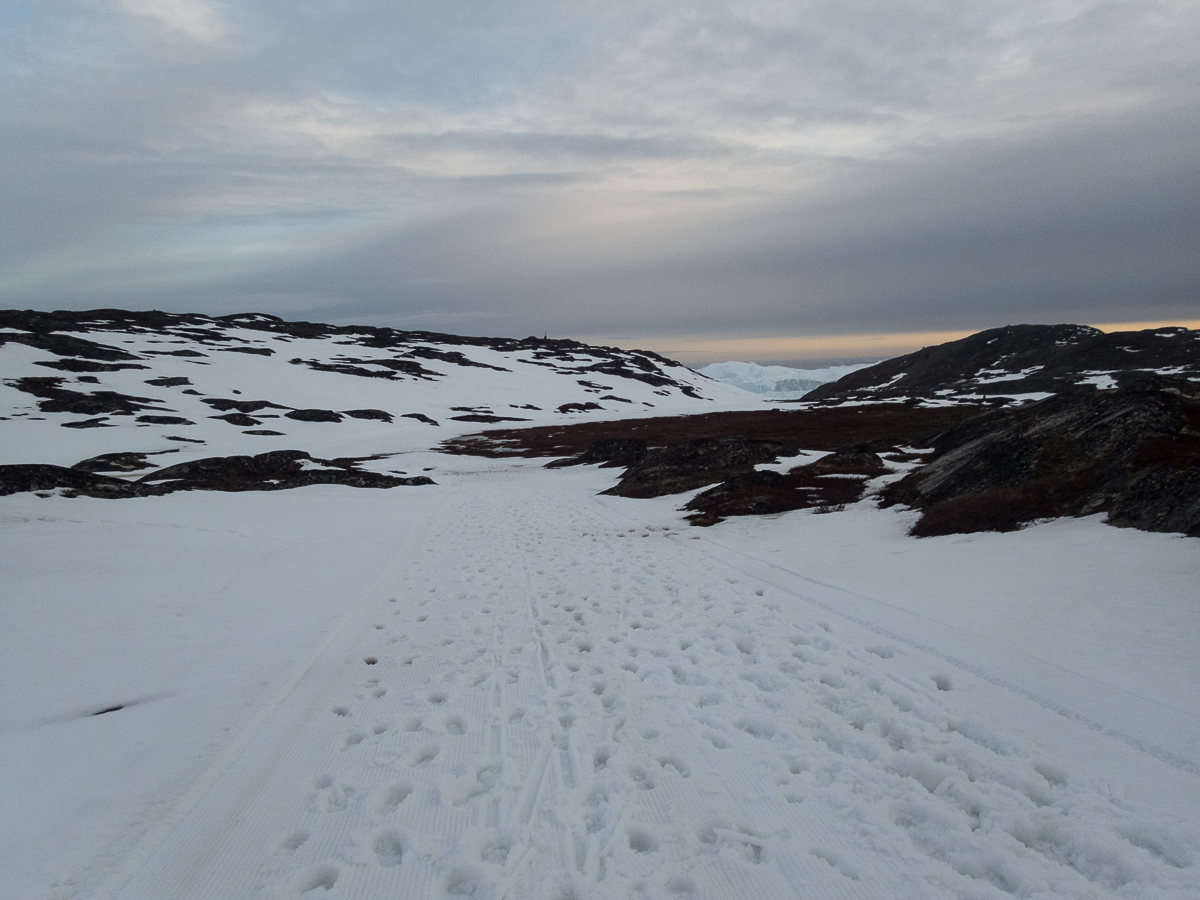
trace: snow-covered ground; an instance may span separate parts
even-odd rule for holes
[[[596,496],[616,479],[612,469],[540,469],[540,462],[449,457],[414,448],[388,464],[411,472],[433,467],[438,485],[378,491],[325,485],[274,493],[191,492],[119,501],[20,494],[0,499],[0,685],[0,860],[5,896],[21,898],[676,898],[1184,898],[1200,896],[1200,541],[1107,527],[1094,518],[1043,523],[1020,532],[915,540],[904,535],[913,514],[859,504],[832,515],[800,511],[691,529],[677,511],[685,496],[648,501]]]

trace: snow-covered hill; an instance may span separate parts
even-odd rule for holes
[[[105,452],[171,452],[170,463],[203,456],[259,453],[279,449],[301,449],[319,457],[373,454],[428,447],[445,438],[499,423],[543,424],[592,417],[616,418],[697,412],[752,403],[743,394],[653,353],[590,346],[567,340],[473,338],[441,334],[291,322],[256,314],[218,317],[104,310],[89,313],[0,311],[0,463],[49,463],[69,465]]]
[[[12,415],[0,423],[5,462],[68,464],[107,453],[108,473],[131,479],[205,457],[294,449],[328,462],[292,456],[294,490],[182,491],[111,500],[63,489],[0,495],[0,895],[28,900],[372,900],[391,897],[547,900],[1073,898],[1100,900],[1200,897],[1200,606],[1200,540],[1103,526],[1097,516],[1037,523],[1019,532],[912,539],[916,511],[878,508],[873,492],[904,477],[905,453],[867,475],[865,497],[830,515],[807,509],[688,527],[682,507],[698,490],[641,500],[606,494],[617,473],[590,464],[547,469],[543,458],[449,455],[438,443],[506,417],[541,425],[763,406],[761,399],[652,357],[563,342],[504,341],[348,330],[241,317],[130,323],[116,313],[80,328],[8,327],[0,355]],[[431,475],[436,483],[376,491],[308,481],[350,463],[371,477]],[[798,456],[761,470],[820,460],[823,450],[801,447]],[[844,424],[870,411],[846,407],[818,411]]]

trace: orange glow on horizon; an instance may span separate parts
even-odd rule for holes
[[[984,329],[975,330],[845,334],[841,335],[694,335],[623,337],[590,336],[578,338],[586,343],[650,350],[690,366],[702,366],[710,363],[736,359],[764,364],[780,360],[851,358],[888,358],[916,351],[922,348],[961,339]],[[1090,325],[1105,332],[1132,331],[1173,326],[1200,329],[1200,319],[1141,322],[1098,323]]]

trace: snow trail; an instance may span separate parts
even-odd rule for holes
[[[691,541],[668,526],[637,527],[588,493],[588,475],[549,476],[517,467],[449,485],[424,505],[421,531],[405,538],[284,698],[255,722],[238,743],[245,748],[137,868],[113,874],[102,898],[264,897],[694,898],[1200,897],[1196,827],[1116,803],[1022,741],[952,707],[955,674],[918,647],[841,637],[836,616],[789,602],[779,588],[729,564],[707,538]]]

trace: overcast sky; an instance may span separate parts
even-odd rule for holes
[[[500,335],[631,336],[668,343],[678,336],[797,335],[971,330],[1017,322],[1200,320],[1200,4],[1193,0],[929,0],[830,2],[331,0],[0,0],[0,306],[55,308],[127,307],[222,313],[255,310],[290,317]]]

